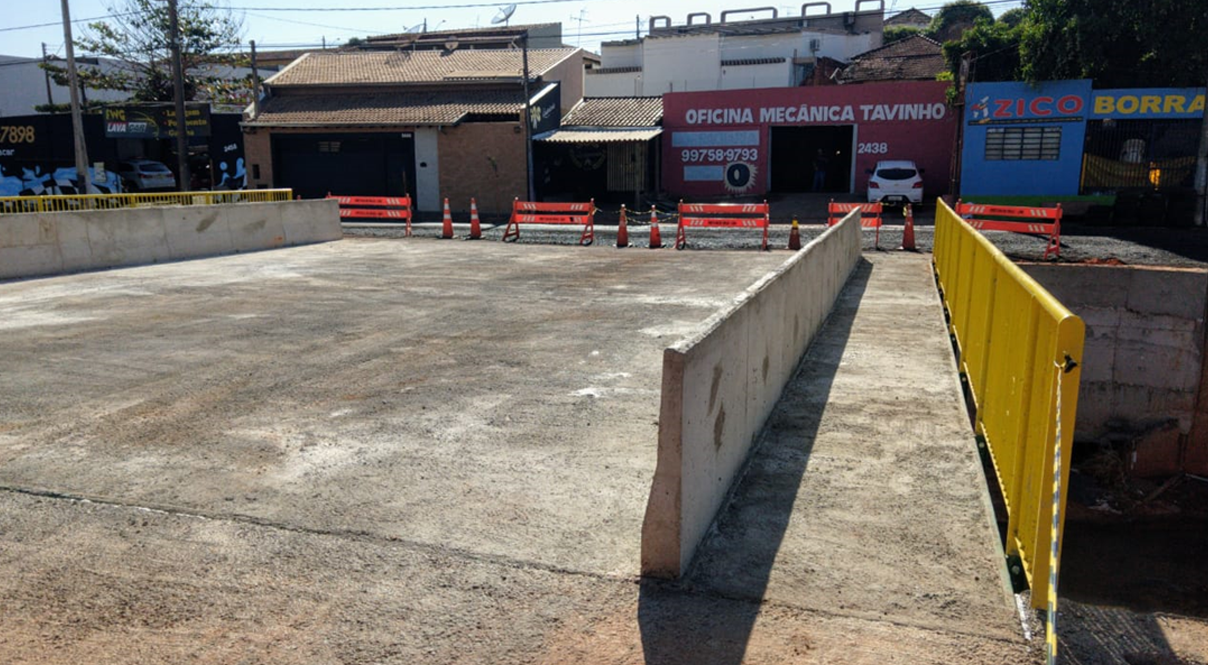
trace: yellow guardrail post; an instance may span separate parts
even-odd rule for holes
[[[28,212],[57,212],[88,209],[107,209],[148,206],[187,205],[209,205],[248,202],[280,202],[293,200],[292,188],[259,190],[233,190],[229,192],[175,192],[28,196],[0,197],[0,214]]]
[[[1018,556],[1032,592],[1032,606],[1039,609],[1051,606],[1050,623],[1055,631],[1057,578],[1070,455],[1076,412],[1085,330],[1083,322],[942,202],[937,205],[933,264],[946,309],[962,376],[973,407],[975,433],[987,448],[1009,516],[1004,548],[1008,557]]]

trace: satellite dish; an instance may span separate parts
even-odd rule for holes
[[[510,18],[514,13],[517,7],[517,4],[509,4],[501,7],[495,16],[491,20],[491,24],[498,24],[502,23],[506,25]]]
[[[425,23],[419,23],[405,31],[405,34],[414,34],[419,33],[424,31]]]
[[[447,51],[454,51],[458,47],[459,43],[457,40],[450,40],[445,42],[444,46]]]

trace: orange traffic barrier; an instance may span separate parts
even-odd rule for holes
[[[471,197],[470,220],[470,233],[467,239],[481,239],[481,226],[475,199]]]
[[[678,207],[679,219],[675,246],[678,251],[687,247],[686,232],[687,227],[738,228],[755,228],[762,229],[762,250],[767,250],[768,229],[770,218],[770,208],[766,201],[761,204],[686,204],[681,200]]]
[[[800,250],[802,247],[800,236],[798,220],[794,217],[792,221],[792,225],[790,235],[788,246],[788,250]]]
[[[395,197],[335,196],[329,192],[326,198],[336,200],[339,207],[339,215],[341,219],[354,218],[389,219],[403,220],[406,224],[405,237],[411,237],[412,207],[412,201],[409,196]]]
[[[905,224],[902,241],[901,250],[912,251],[916,251],[914,229],[913,210],[911,204],[906,204],[904,209],[905,219]]]
[[[448,198],[445,198],[443,208],[442,231],[441,239],[453,239],[453,232],[452,221]]]
[[[521,202],[517,197],[514,201],[512,214],[501,241],[518,241],[520,234],[520,224],[583,225],[583,230],[579,241],[579,245],[591,245],[594,241],[594,215],[596,211],[593,199],[585,203],[563,203]]]
[[[1060,259],[1060,224],[1062,217],[1062,209],[1060,204],[1053,208],[985,205],[963,203],[958,200],[955,212],[974,228],[980,230],[999,230],[1042,235],[1047,236],[1047,243],[1043,258],[1047,260],[1051,253]],[[985,215],[999,219],[976,219],[973,215]]]
[[[865,228],[875,228],[874,248],[879,249],[879,232],[882,225],[882,215],[883,207],[882,203],[837,203],[831,200],[828,206],[828,226],[833,226],[849,213],[858,209],[861,213],[861,226]]]
[[[619,248],[623,248],[628,247],[629,243],[627,226],[626,209],[625,205],[621,203],[620,216],[616,246]]]
[[[649,240],[649,249],[657,249],[662,248],[661,236],[656,209],[652,205],[651,212],[651,226]]]

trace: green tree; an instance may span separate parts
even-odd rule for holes
[[[924,30],[918,27],[912,26],[889,26],[884,28],[882,44],[885,45],[910,37],[917,34],[923,34]]]
[[[1203,86],[1208,75],[1208,50],[1205,46],[1205,37],[1208,33],[1208,3],[1203,0],[1152,0],[1143,3],[1132,0],[1028,0],[1029,16],[1022,24],[1021,73],[1028,81],[1092,78],[1097,87]]]
[[[997,22],[1002,23],[1013,28],[1019,26],[1029,15],[1028,10],[1023,7],[1018,7],[1006,11],[998,17]]]
[[[928,36],[942,43],[953,40],[959,39],[963,32],[974,27],[978,20],[994,21],[993,13],[987,6],[975,0],[955,0],[944,5],[934,17],[927,32]]]
[[[970,81],[1008,81],[1019,80],[1021,74],[1020,43],[1022,28],[1018,24],[1013,26],[1001,20],[995,21],[979,19],[973,27],[965,31],[959,39],[943,43],[943,49],[946,63],[954,78],[959,77],[960,63],[963,55],[969,53],[971,57]]]
[[[164,102],[173,100],[168,5],[161,0],[115,0],[106,6],[111,16],[104,21],[91,23],[75,43],[80,52],[116,61],[116,67],[82,67],[79,72],[82,85],[93,89],[126,91],[137,101]],[[242,24],[230,11],[218,8],[204,0],[179,0],[178,16],[181,38],[181,56],[186,100],[203,100],[224,103],[242,104],[251,100],[250,76],[237,75],[234,69],[247,61],[240,51]],[[59,65],[45,64],[59,84],[66,84],[66,69]]]

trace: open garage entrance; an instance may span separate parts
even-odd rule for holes
[[[825,159],[825,171],[824,184],[818,191],[826,192],[847,193],[852,191],[851,172],[854,125],[839,125],[835,126],[770,127],[770,161],[771,191],[775,193],[792,193],[813,191],[815,160],[820,149]]]
[[[275,187],[292,188],[295,194],[307,198],[320,198],[332,192],[344,195],[379,196],[399,196],[416,193],[414,182],[414,139],[411,133],[327,133],[319,134],[273,135],[272,142]]]

